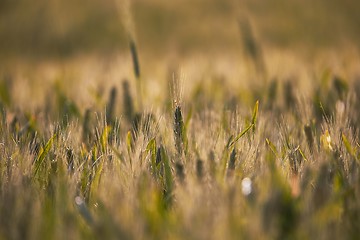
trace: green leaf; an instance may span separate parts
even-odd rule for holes
[[[171,192],[173,187],[173,178],[170,163],[170,161],[166,153],[164,148],[162,146],[161,148],[161,153],[164,165],[165,177],[164,181],[165,185],[165,189],[167,192]]]
[[[257,120],[258,112],[259,105],[259,101],[256,101],[253,111],[252,120],[251,119],[251,124],[255,125],[254,126],[254,128]]]
[[[231,141],[231,142],[228,146],[228,148],[230,148],[243,136],[250,130],[254,127],[254,124],[251,124],[247,127],[235,137],[235,139]]]
[[[299,147],[298,150],[300,154],[305,161],[307,161],[307,159],[305,155],[301,149]]]
[[[95,171],[94,178],[92,180],[90,190],[90,197],[93,198],[93,196],[96,196],[96,192],[99,186],[100,182],[101,174],[102,174],[104,161],[103,162],[100,158],[100,162],[96,165],[95,166]]]
[[[35,163],[35,167],[34,174],[36,176],[42,164],[49,152],[53,144],[54,139],[56,138],[56,134],[54,134],[48,141],[45,146],[45,147],[41,149],[37,158],[34,163]]]
[[[278,156],[279,153],[278,152],[275,145],[267,138],[266,137],[266,142],[270,149],[274,154],[276,156]]]

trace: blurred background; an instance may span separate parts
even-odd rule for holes
[[[105,56],[128,53],[128,34],[135,38],[141,55],[151,58],[167,55],[184,56],[195,53],[206,54],[210,53],[231,54],[241,50],[239,22],[245,19],[249,22],[255,37],[264,49],[272,49],[289,50],[295,53],[311,55],[315,52],[326,50],[341,50],[348,47],[358,51],[357,43],[360,42],[360,3],[353,0],[266,0],[174,0],[170,1],[158,0],[100,0],[38,0],[34,1],[20,0],[0,0],[0,61],[12,59],[29,59],[33,61],[40,59],[67,59],[76,55],[97,54]]]

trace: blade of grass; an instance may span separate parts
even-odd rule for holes
[[[270,149],[274,154],[276,156],[276,158],[279,154],[274,144],[267,138],[266,137],[266,142]]]
[[[253,112],[251,123],[252,124],[254,125],[254,129],[255,131],[255,127],[257,120],[259,105],[259,101],[257,100],[254,107]]]
[[[232,143],[230,143],[228,148],[230,148],[243,136],[248,132],[254,127],[254,124],[251,124],[247,127],[234,138],[235,139],[230,142]]]

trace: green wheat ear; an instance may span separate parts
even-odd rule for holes
[[[265,108],[269,110],[272,110],[274,107],[277,99],[278,81],[275,79],[273,79],[270,83],[268,88],[267,95],[267,100]]]
[[[304,131],[308,145],[310,152],[311,154],[313,151],[313,149],[314,139],[311,127],[308,123],[307,125],[304,126]]]
[[[89,109],[88,108],[85,112],[83,123],[82,142],[89,146],[92,139],[91,123],[91,110]]]
[[[174,129],[175,147],[176,149],[178,154],[181,155],[183,151],[183,133],[184,125],[181,108],[180,106],[176,106],[174,114]]]
[[[335,76],[333,80],[333,85],[335,89],[340,100],[344,101],[348,92],[349,88],[348,83],[347,85],[346,81],[341,78],[337,76]]]
[[[210,172],[211,177],[215,177],[217,168],[217,166],[215,158],[215,154],[213,150],[210,150],[208,154],[209,170],[209,174]]]
[[[135,42],[133,39],[131,39],[129,45],[133,62],[133,66],[134,74],[137,80],[138,79],[140,78],[140,66],[139,61],[138,54]]]
[[[196,172],[198,180],[201,181],[203,179],[204,173],[204,169],[203,165],[204,165],[202,160],[201,159],[197,159],[196,164]]]
[[[108,103],[106,109],[106,118],[107,124],[113,126],[115,122],[115,107],[116,101],[117,91],[116,87],[112,87],[110,94]]]
[[[233,176],[235,169],[236,156],[237,154],[235,148],[234,148],[231,153],[230,156],[228,164],[228,168],[227,175],[229,177]]]
[[[132,58],[133,62],[133,67],[134,73],[136,80],[136,86],[137,94],[138,106],[141,110],[142,108],[142,92],[140,76],[140,66],[139,61],[137,48],[134,40],[132,39],[130,39],[130,41],[129,45]]]
[[[134,117],[134,107],[132,98],[129,87],[129,84],[127,80],[124,80],[122,84],[123,92],[123,103],[124,115],[126,119],[130,125],[133,121]]]
[[[252,60],[255,65],[257,71],[265,76],[266,74],[266,69],[265,62],[264,62],[262,50],[259,45],[254,36],[252,28],[250,22],[246,19],[244,18],[239,20],[239,27],[241,35],[243,47],[245,52]]]
[[[285,101],[285,105],[287,109],[294,109],[296,105],[296,98],[295,98],[293,82],[289,80],[285,82],[283,90],[284,94]]]
[[[178,178],[181,183],[184,182],[185,176],[184,165],[180,162],[176,162],[175,166],[176,172],[176,174]]]

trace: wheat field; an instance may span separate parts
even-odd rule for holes
[[[321,1],[310,8],[307,2],[272,0],[273,4],[247,1],[241,4],[234,1],[195,1],[191,7],[178,1],[174,3],[118,0],[99,3],[92,1],[83,5],[69,1],[35,2],[30,9],[25,0],[15,4],[4,1],[2,18],[11,25],[0,24],[0,35],[4,40],[0,45],[1,58],[0,77],[0,239],[357,239],[360,231],[360,146],[359,141],[360,111],[359,52],[356,42],[359,35],[355,27],[358,20],[350,0],[343,3]],[[328,28],[324,22],[335,9],[339,12]],[[296,26],[304,30],[292,30]]]

